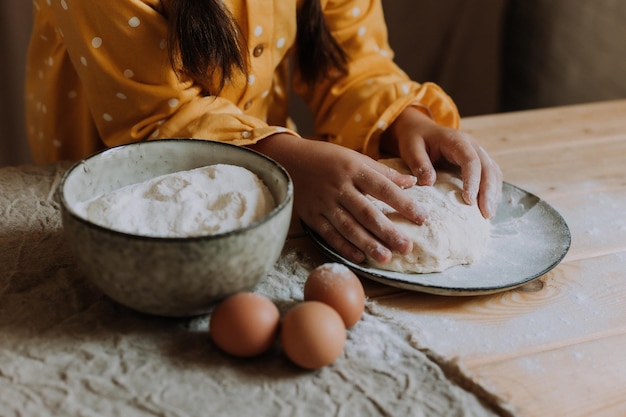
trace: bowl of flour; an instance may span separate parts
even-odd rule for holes
[[[293,186],[287,173],[280,165],[261,154],[246,148],[218,142],[189,139],[167,139],[123,145],[100,152],[77,163],[65,173],[59,189],[64,233],[79,266],[87,278],[116,302],[138,311],[156,315],[176,317],[199,315],[209,311],[217,300],[237,291],[251,290],[262,280],[279,257],[289,229],[293,204]]]

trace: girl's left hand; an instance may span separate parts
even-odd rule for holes
[[[502,173],[498,165],[471,135],[455,129],[439,125],[414,107],[407,107],[388,128],[381,139],[381,148],[385,151],[397,155],[403,160],[418,179],[418,185],[430,185],[434,184],[436,177],[435,169],[432,165],[442,158],[460,167],[463,184],[463,197],[466,203],[471,205],[477,203],[484,217],[489,218],[495,217],[497,206],[501,198],[502,182]]]

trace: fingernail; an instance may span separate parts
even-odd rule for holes
[[[418,179],[415,176],[406,174],[405,176],[407,180],[405,184],[400,188],[405,189],[412,187],[417,184]]]
[[[419,178],[418,183],[421,185],[427,185],[431,183],[432,176],[433,172],[427,169],[421,168],[418,171]]]
[[[398,243],[399,252],[403,255],[408,255],[406,254],[412,253],[411,252],[413,248],[412,246],[413,244],[411,240],[407,238],[402,238]]]
[[[476,202],[475,194],[473,192],[469,191],[468,192],[464,192],[463,195],[465,202],[470,205],[474,205]]]
[[[414,206],[413,215],[413,219],[416,224],[421,225],[427,222],[429,218],[428,213],[423,210],[422,207],[418,206]]]
[[[351,255],[352,261],[357,264],[358,264],[365,261],[366,257],[365,254],[360,251],[354,251]]]
[[[390,260],[390,259],[392,255],[390,251],[385,247],[382,245],[378,244],[372,251],[370,255],[373,258],[379,262],[384,263]]]

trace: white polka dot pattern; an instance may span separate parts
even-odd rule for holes
[[[197,137],[243,144],[258,140],[277,132],[287,132],[288,118],[287,100],[290,81],[285,78],[288,53],[294,50],[295,32],[296,0],[275,1],[273,9],[249,0],[230,0],[224,3],[239,21],[246,22],[242,30],[250,49],[250,73],[237,75],[227,82],[219,97],[207,97],[201,88],[175,73],[169,63],[166,19],[142,0],[118,0],[115,5],[79,0],[37,0],[33,3],[34,23],[33,50],[40,54],[33,57],[27,69],[27,94],[28,132],[39,146],[33,151],[36,161],[82,157],[89,144],[101,141],[110,146],[131,141],[162,137]],[[369,141],[383,130],[404,107],[417,101],[443,122],[451,125],[458,124],[456,110],[445,94],[432,84],[421,85],[411,81],[391,60],[392,52],[388,45],[380,0],[328,1],[324,3],[328,26],[350,57],[360,58],[350,62],[349,80],[338,70],[329,71],[326,78],[312,87],[296,80],[295,87],[309,98],[313,113],[325,108],[329,116],[318,123],[317,130],[332,140],[352,148],[367,151]],[[99,136],[85,137],[83,132],[95,132],[94,123]],[[50,95],[59,90],[63,97]],[[63,123],[70,116],[73,124]]]

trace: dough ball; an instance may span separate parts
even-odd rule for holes
[[[394,252],[390,262],[382,264],[372,259],[366,260],[370,266],[381,269],[406,273],[425,273],[440,272],[453,266],[475,263],[485,251],[490,237],[491,223],[483,217],[477,205],[467,205],[462,199],[462,181],[459,175],[448,171],[437,171],[437,180],[434,186],[414,186],[405,190],[416,202],[428,212],[429,218],[426,224],[418,225],[408,220],[386,204],[373,198],[375,205],[387,215],[401,232],[411,237],[413,244],[413,251],[405,256]],[[403,173],[409,173],[408,169],[400,159],[386,159],[381,162]]]

